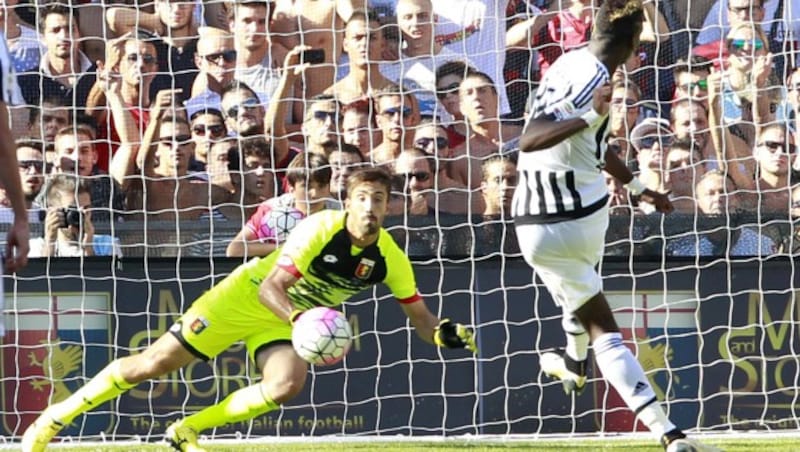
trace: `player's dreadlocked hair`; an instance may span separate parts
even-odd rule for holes
[[[598,34],[600,39],[615,42],[627,42],[633,39],[633,33],[638,33],[640,30],[639,24],[641,24],[644,18],[641,0],[604,0],[594,20],[592,35]]]

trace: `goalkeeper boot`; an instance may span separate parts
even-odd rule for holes
[[[28,427],[23,435],[21,446],[23,452],[43,452],[50,442],[65,425],[52,417],[45,411]]]
[[[206,452],[206,450],[200,447],[197,440],[198,436],[197,432],[190,427],[182,425],[182,421],[178,421],[169,426],[165,433],[165,439],[175,450],[183,452]]]
[[[546,352],[541,355],[540,360],[540,365],[543,372],[550,377],[560,380],[567,395],[574,393],[579,396],[586,384],[585,365],[586,361],[577,362],[567,357],[551,352]]]
[[[662,446],[664,447],[666,452],[721,452],[721,449],[711,446],[702,444],[696,440],[688,438],[681,431],[676,429],[663,435],[661,439]]]

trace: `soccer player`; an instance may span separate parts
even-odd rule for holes
[[[58,432],[78,415],[116,397],[141,382],[178,369],[197,359],[209,360],[237,341],[244,340],[250,356],[262,371],[263,381],[235,391],[221,402],[176,422],[167,429],[166,438],[176,449],[183,451],[202,451],[197,442],[198,433],[211,427],[243,421],[276,409],[299,393],[305,382],[308,366],[294,351],[291,345],[292,323],[307,309],[317,306],[337,306],[355,294],[380,282],[388,286],[422,339],[442,347],[477,350],[472,332],[462,325],[439,319],[429,311],[418,292],[409,259],[382,227],[390,192],[391,176],[382,169],[368,168],[352,173],[343,211],[326,210],[309,217],[298,225],[282,248],[262,259],[253,259],[234,270],[231,275],[200,297],[168,331],[142,353],[113,361],[87,384],[64,401],[48,407],[24,433],[22,445],[24,452],[42,451]]]
[[[547,72],[535,95],[520,143],[519,180],[511,206],[520,247],[526,261],[535,268],[554,300],[563,310],[563,326],[567,339],[566,354],[544,353],[540,361],[543,372],[561,380],[568,394],[582,390],[586,380],[585,372],[589,342],[593,345],[597,365],[608,383],[615,388],[627,405],[661,442],[667,451],[696,451],[710,449],[686,437],[666,416],[641,366],[622,340],[621,334],[602,289],[602,280],[596,269],[603,252],[605,233],[608,226],[608,193],[602,169],[622,181],[630,193],[655,206],[659,212],[667,213],[674,209],[666,194],[650,190],[629,171],[614,152],[606,152],[606,140],[611,89],[608,79],[638,46],[643,17],[640,0],[606,0],[598,10],[588,47],[562,55]]]

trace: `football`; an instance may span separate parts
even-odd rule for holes
[[[301,211],[291,207],[274,207],[263,219],[261,225],[261,237],[266,237],[273,238],[277,244],[283,243],[294,228],[305,216]]]
[[[325,307],[317,307],[305,311],[294,323],[292,333],[292,345],[298,355],[303,359],[311,364],[323,366],[336,364],[341,361],[349,350],[352,340],[352,330],[344,314],[337,310]]]

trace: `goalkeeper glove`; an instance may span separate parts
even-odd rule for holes
[[[434,343],[438,346],[446,348],[465,348],[477,354],[477,348],[473,333],[463,325],[458,323],[452,323],[448,318],[440,321],[439,325],[435,328],[433,337]]]
[[[290,325],[293,325],[304,312],[304,311],[299,309],[295,309],[290,313],[289,320]]]

